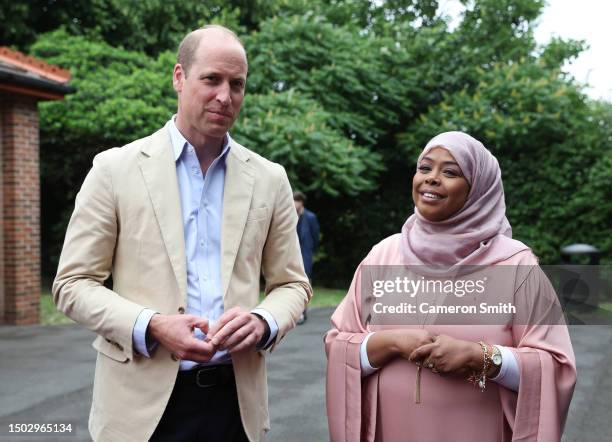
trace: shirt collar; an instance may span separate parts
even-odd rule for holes
[[[182,153],[190,144],[177,128],[175,123],[175,119],[176,115],[173,115],[167,124],[168,129],[170,134],[174,157],[175,163],[179,159]],[[229,149],[230,151],[231,139],[229,133],[225,133],[222,151],[218,158],[225,158]]]

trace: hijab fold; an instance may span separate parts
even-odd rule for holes
[[[449,270],[455,269],[454,273],[462,273],[459,266],[484,265],[491,265],[507,259],[528,247],[520,242],[512,239],[511,227],[505,215],[506,208],[500,167],[497,160],[480,141],[463,132],[454,131],[439,134],[428,142],[418,159],[418,163],[432,148],[441,147],[449,151],[461,169],[470,186],[468,197],[463,208],[446,220],[438,221],[430,221],[423,217],[415,206],[414,214],[409,217],[402,228],[402,252],[407,265],[423,265],[431,268]]]

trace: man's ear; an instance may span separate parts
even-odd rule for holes
[[[185,78],[184,71],[182,65],[177,63],[174,67],[173,74],[173,86],[176,92],[179,93],[182,91],[184,79]]]

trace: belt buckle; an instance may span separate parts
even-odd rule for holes
[[[203,373],[212,371],[218,369],[215,367],[211,367],[209,368],[204,368],[198,369],[197,373],[196,374],[196,385],[201,388],[209,388],[217,385],[218,383],[219,382],[213,383],[201,383],[200,380],[200,375]]]

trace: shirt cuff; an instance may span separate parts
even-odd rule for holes
[[[491,379],[493,381],[513,391],[518,392],[520,383],[520,369],[514,353],[507,347],[496,345],[494,346],[500,351],[502,359],[502,364],[498,375]]]
[[[145,308],[140,313],[135,323],[133,331],[133,346],[138,353],[150,359],[152,351],[157,347],[157,341],[147,342],[146,336],[149,323],[151,319],[157,312],[147,308]]]
[[[369,339],[374,333],[369,333],[362,342],[360,349],[361,374],[361,378],[366,377],[378,370],[378,368],[374,367],[370,364],[367,352],[367,343]]]
[[[276,321],[272,315],[266,310],[262,308],[256,308],[251,311],[251,313],[258,315],[264,319],[268,323],[270,333],[268,338],[266,342],[261,345],[258,342],[257,350],[263,350],[268,348],[277,336],[279,328]]]

